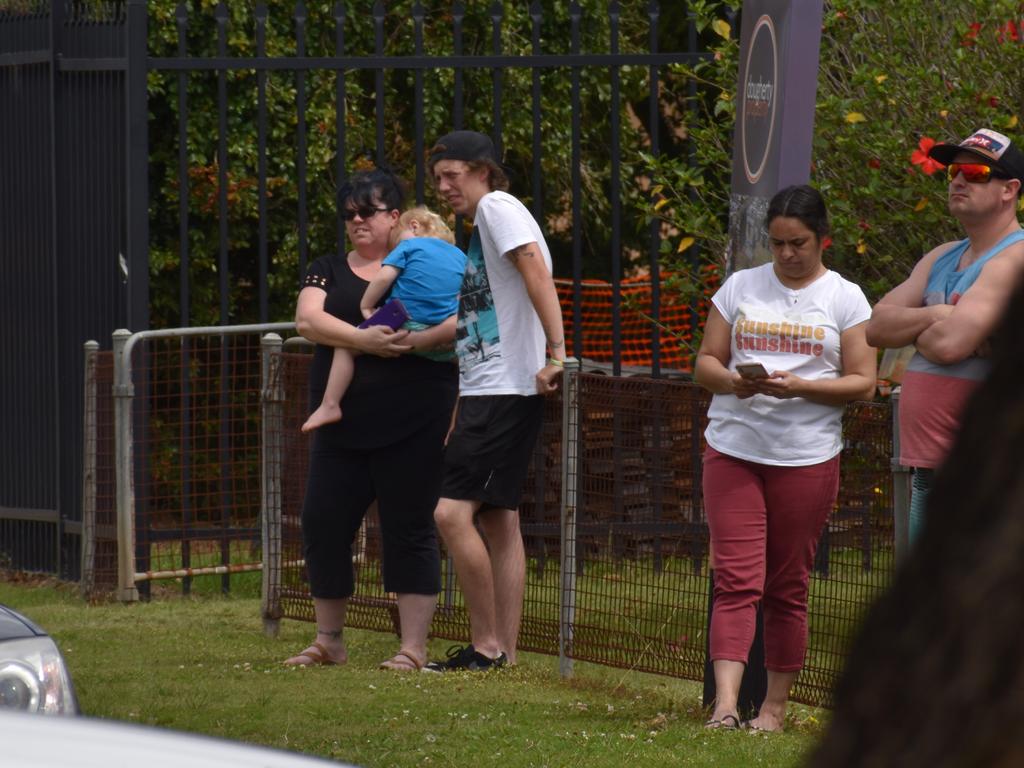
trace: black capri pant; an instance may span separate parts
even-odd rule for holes
[[[381,529],[384,591],[428,595],[440,592],[440,556],[433,516],[440,490],[444,438],[449,425],[449,415],[446,411],[400,442],[366,451],[339,446],[330,429],[319,428],[314,436],[306,491],[302,512],[304,550],[311,593],[314,598],[335,599],[350,597],[354,591],[352,544],[368,508],[376,498]]]

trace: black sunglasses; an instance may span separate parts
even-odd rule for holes
[[[390,210],[386,208],[364,206],[360,206],[354,209],[347,208],[343,211],[342,216],[345,221],[352,221],[357,215],[364,220],[370,219],[378,213]]]

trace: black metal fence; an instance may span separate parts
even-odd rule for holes
[[[514,188],[549,232],[559,274],[575,280],[575,333],[580,334],[579,285],[583,277],[607,277],[613,285],[612,347],[614,372],[619,373],[619,281],[631,257],[658,283],[659,229],[644,217],[643,169],[637,152],[685,152],[685,143],[673,138],[697,86],[678,80],[674,65],[699,59],[699,36],[682,3],[588,1],[557,4],[431,2],[355,3],[175,3],[170,0],[21,1],[4,3],[0,15],[0,342],[8,355],[0,393],[0,560],[13,566],[76,576],[82,500],[82,344],[92,338],[106,346],[113,330],[288,319],[298,282],[310,258],[345,245],[333,198],[340,180],[363,162],[387,163],[407,175],[416,201],[434,202],[424,174],[424,151],[435,137],[455,126],[491,133],[513,172]],[[652,324],[653,374],[660,374],[658,327]]]
[[[0,342],[7,351],[0,391],[0,555],[12,566],[72,575],[77,572],[81,477],[82,343],[89,338],[108,338],[113,327],[131,323],[128,288],[118,262],[126,256],[124,67],[83,68],[82,61],[124,61],[124,34],[110,25],[84,23],[64,15],[64,3],[55,3],[53,11],[36,2],[7,4],[0,16],[0,215],[3,223],[0,242]]]

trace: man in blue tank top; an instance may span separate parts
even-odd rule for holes
[[[922,524],[933,472],[944,460],[958,430],[963,404],[988,371],[987,344],[1024,269],[1024,233],[1016,216],[1024,177],[1024,153],[1009,137],[989,129],[980,129],[958,144],[936,144],[928,155],[946,166],[949,211],[963,226],[965,240],[943,243],[918,261],[909,278],[878,301],[867,327],[867,341],[875,347],[895,348],[913,344],[917,348],[902,381],[899,421],[901,465],[914,468],[910,517],[910,539],[914,540]]]

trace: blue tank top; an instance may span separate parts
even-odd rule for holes
[[[990,359],[973,355],[947,366],[932,362],[916,351],[904,375],[899,413],[900,431],[900,463],[905,466],[938,467],[945,458],[959,432],[960,416],[964,405],[976,387],[989,373]],[[929,275],[924,300],[925,305],[955,304],[974,283],[987,261],[1010,245],[1024,239],[1024,231],[1017,231],[1005,237],[964,270],[957,270],[960,258],[970,242],[961,241],[935,261]]]
[[[976,280],[987,261],[1007,247],[1024,239],[1024,230],[1018,230],[1006,236],[964,270],[957,270],[960,258],[970,244],[968,239],[963,240],[937,259],[930,271],[923,303],[928,306],[939,304],[956,304],[959,299]]]

